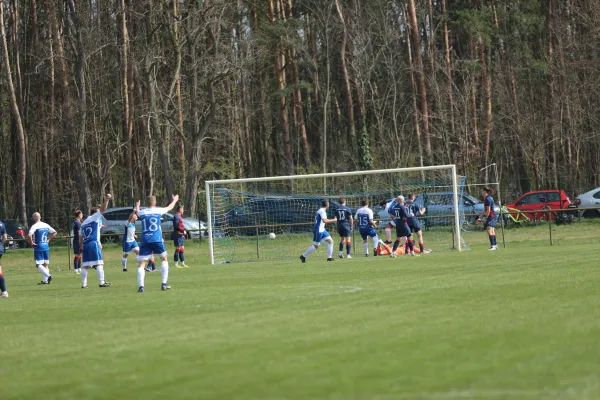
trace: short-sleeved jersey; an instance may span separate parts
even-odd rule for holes
[[[73,237],[77,240],[79,240],[80,233],[82,224],[79,220],[75,219],[73,222],[72,230],[73,232]]]
[[[185,229],[182,216],[176,213],[173,219],[173,230],[175,234],[179,236],[184,234]]]
[[[6,229],[4,224],[0,221],[0,253],[1,255],[4,251],[4,239],[3,237],[6,233]]]
[[[409,217],[407,219],[408,224],[411,225],[416,225],[418,222],[418,218],[420,215],[420,211],[421,209],[418,204],[417,204],[413,202],[407,202],[406,201],[405,206],[409,213]]]
[[[369,207],[365,206],[357,210],[356,217],[356,218],[359,222],[359,229],[364,230],[364,229],[368,229],[372,226],[370,221],[374,220],[373,219],[373,212]]]
[[[83,243],[85,244],[95,242],[100,242],[100,231],[102,220],[102,215],[100,211],[98,211],[85,219],[81,226],[81,230],[80,234],[83,238]]]
[[[135,236],[136,227],[134,222],[130,222],[125,225],[124,235],[123,238],[123,242],[131,243],[136,241]]]
[[[345,205],[341,205],[336,211],[337,222],[337,226],[340,227],[349,227],[350,225],[350,218],[352,217],[352,213],[351,209],[347,206]]]
[[[390,209],[390,213],[396,221],[402,221],[402,222],[409,218],[410,214],[406,207],[401,204],[397,203]]]
[[[155,207],[149,207],[138,212],[138,217],[142,224],[141,242],[146,243],[160,243],[163,241],[161,224],[161,218],[163,214],[167,213],[167,208]]]
[[[491,195],[487,195],[484,200],[484,206],[488,207],[490,208],[489,217],[495,217],[494,206],[494,200],[492,196]]]
[[[314,224],[313,232],[324,232],[325,230],[325,222],[324,222],[327,218],[326,208],[321,208],[317,211]]]
[[[30,228],[29,235],[33,235],[33,241],[35,244],[34,251],[45,251],[49,249],[48,242],[48,236],[57,232],[53,228],[45,223],[40,221],[36,223]]]

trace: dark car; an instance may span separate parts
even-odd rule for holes
[[[215,218],[215,225],[214,229],[217,236],[224,235],[239,235],[246,236],[261,235],[271,233],[296,233],[305,232],[311,229],[317,211],[321,206],[322,199],[314,198],[270,197],[263,198],[253,198],[229,210],[222,216]],[[339,205],[338,201],[330,200],[330,207],[327,215],[332,219]]]
[[[30,247],[28,236],[28,228],[23,225],[15,220],[2,220],[6,228],[7,235],[12,237],[15,242],[15,248],[21,248]]]

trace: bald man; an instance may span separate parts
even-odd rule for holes
[[[42,275],[44,279],[39,283],[43,285],[48,284],[52,281],[52,277],[49,271],[49,243],[55,237],[57,233],[52,227],[45,223],[40,221],[41,217],[37,212],[32,215],[32,219],[34,223],[31,227],[28,235],[34,251],[35,264]]]

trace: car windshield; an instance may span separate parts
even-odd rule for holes
[[[477,204],[482,202],[478,199],[468,194],[463,194],[464,198],[468,200],[474,204]]]

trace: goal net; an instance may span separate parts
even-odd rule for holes
[[[315,216],[325,198],[330,202],[328,217],[333,218],[342,196],[354,214],[363,200],[367,200],[374,213],[380,239],[387,240],[384,228],[387,220],[379,204],[383,201],[389,202],[398,195],[416,194],[415,203],[427,210],[419,218],[423,231],[425,248],[434,251],[463,250],[468,249],[461,233],[463,224],[474,219],[473,215],[468,214],[465,205],[470,197],[464,192],[465,177],[456,175],[455,165],[415,168],[405,168],[277,177],[206,181],[207,210],[211,263],[289,258],[297,258],[311,243]],[[355,253],[362,256],[362,239],[356,225],[352,235]],[[328,224],[326,228],[333,238],[336,252],[339,242],[336,224]],[[393,230],[392,241],[396,237]]]

